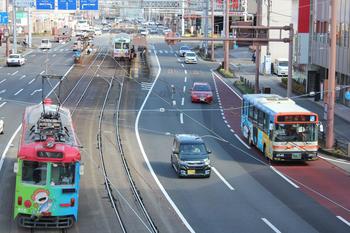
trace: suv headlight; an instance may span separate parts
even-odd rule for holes
[[[204,163],[206,166],[210,165],[210,159],[206,159],[205,161],[204,159]]]
[[[187,162],[185,161],[180,160],[179,163],[180,166],[187,166]]]

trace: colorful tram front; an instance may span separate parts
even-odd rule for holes
[[[81,158],[76,139],[69,110],[64,108],[59,109],[56,105],[52,105],[47,100],[44,105],[45,112],[42,105],[38,105],[27,107],[24,114],[22,129],[22,136],[19,148],[17,160],[14,169],[16,173],[16,184],[14,216],[20,226],[30,228],[70,228],[77,219],[80,176],[83,170],[83,166],[81,166]]]

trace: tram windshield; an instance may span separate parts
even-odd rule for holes
[[[75,172],[75,164],[73,163],[52,163],[51,172],[51,185],[70,185],[74,184]]]
[[[47,167],[47,163],[38,162],[34,161],[23,161],[22,172],[22,181],[23,183],[39,185],[46,185]]]

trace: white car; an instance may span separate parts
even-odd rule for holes
[[[25,58],[20,54],[10,54],[8,58],[7,59],[7,66],[16,66],[14,65],[20,66],[24,64],[25,62]]]
[[[52,47],[52,45],[49,39],[43,39],[41,40],[40,49],[51,49]]]
[[[0,120],[0,134],[3,134],[4,132],[4,121],[2,120]]]
[[[185,62],[186,64],[191,63],[197,63],[197,57],[195,53],[193,52],[186,52],[185,55]]]
[[[102,33],[101,29],[95,29],[94,34],[97,36],[102,35]]]
[[[141,35],[146,36],[149,34],[148,30],[146,29],[141,29],[140,32]]]
[[[184,57],[187,52],[192,52],[190,48],[191,47],[186,46],[182,46],[181,48],[180,46],[179,52],[179,56]]]

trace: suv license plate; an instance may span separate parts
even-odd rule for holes
[[[195,174],[195,170],[187,170],[187,174],[190,175],[194,175]]]
[[[301,159],[301,154],[299,153],[294,153],[296,154],[292,154],[292,159]]]

